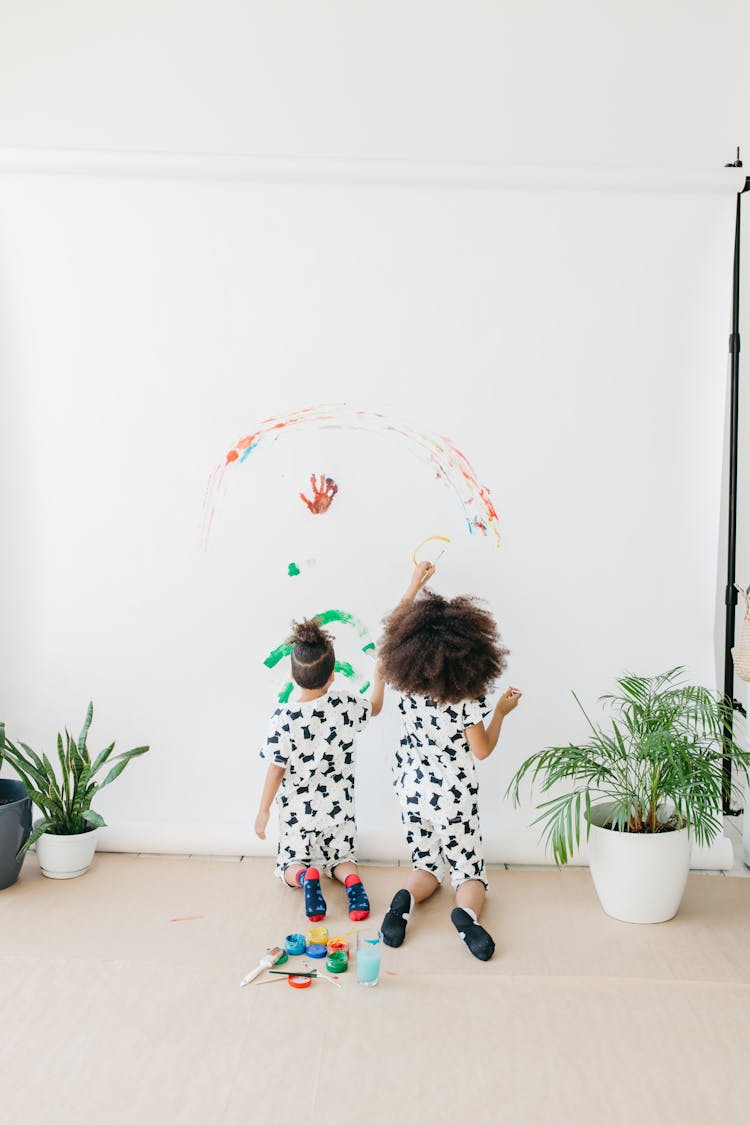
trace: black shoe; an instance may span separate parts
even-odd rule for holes
[[[451,913],[451,920],[458,931],[461,938],[465,942],[472,954],[480,960],[487,961],[492,957],[495,951],[495,943],[487,931],[475,921],[471,917],[463,908],[455,907]]]
[[[384,918],[381,928],[384,943],[391,947],[399,947],[403,943],[411,910],[411,896],[407,890],[401,889],[396,893]]]

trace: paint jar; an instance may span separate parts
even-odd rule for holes
[[[316,959],[322,959],[326,956],[327,950],[326,945],[318,943],[307,944],[306,952],[309,957]]]
[[[284,944],[285,948],[287,954],[293,956],[300,955],[305,952],[307,943],[304,934],[298,933],[287,934]]]
[[[328,942],[328,931],[326,926],[316,926],[309,929],[307,935],[307,945],[320,944],[326,946]]]
[[[342,973],[347,971],[348,965],[348,954],[342,948],[327,952],[326,961],[326,969],[331,973]]]
[[[350,951],[349,947],[349,943],[347,939],[343,937],[337,937],[329,939],[327,948],[329,953],[338,950],[343,950],[348,956]]]

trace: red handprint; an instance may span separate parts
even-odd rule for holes
[[[316,478],[314,474],[310,478],[313,496],[311,501],[302,493],[299,494],[301,500],[305,503],[312,514],[321,514],[327,512],[338,490],[336,483],[329,477],[321,473],[319,486],[316,482]]]

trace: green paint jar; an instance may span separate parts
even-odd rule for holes
[[[329,951],[326,957],[326,967],[329,972],[334,973],[342,973],[347,971],[348,965],[348,957],[347,952],[341,949]]]

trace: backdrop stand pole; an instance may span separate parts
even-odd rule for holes
[[[740,332],[739,327],[741,204],[742,195],[750,186],[750,179],[746,178],[744,188],[737,194],[733,268],[732,303],[732,325],[729,340],[730,366],[730,428],[727,581],[725,593],[726,618],[725,625],[724,678],[727,725],[724,745],[726,751],[732,739],[734,710],[746,714],[745,708],[734,696],[734,666],[731,652],[735,638],[735,613],[738,597],[735,587],[737,502],[739,377]],[[723,759],[722,807],[724,815],[739,815],[740,810],[731,809],[732,765],[730,754],[725,753]],[[738,147],[736,160],[725,167],[743,166]]]

